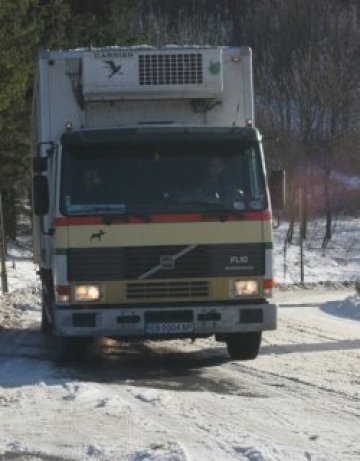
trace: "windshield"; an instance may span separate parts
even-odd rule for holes
[[[167,213],[183,213],[215,211],[249,211],[265,209],[267,204],[260,155],[256,144],[247,145],[239,142],[224,142],[218,143],[164,143],[157,145],[143,145],[126,144],[98,146],[65,146],[63,153],[61,204],[62,212],[66,215],[93,214],[140,214],[145,215]]]

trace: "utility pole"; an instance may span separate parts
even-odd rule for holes
[[[2,199],[2,194],[0,188],[0,252],[1,274],[1,280],[2,292],[3,294],[8,293],[7,273],[6,268],[6,245],[5,234],[4,219]]]
[[[300,186],[299,195],[299,224],[300,230],[299,228],[300,248],[300,279],[302,286],[304,283],[304,261],[303,242],[304,238],[303,227],[303,203],[304,191],[302,185]]]

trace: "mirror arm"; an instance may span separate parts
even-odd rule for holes
[[[52,141],[46,141],[42,142],[39,142],[37,145],[37,156],[40,157],[48,159],[53,153],[55,149],[55,143]],[[42,156],[41,153],[41,147],[43,146],[49,146],[46,150],[46,154],[48,155]]]
[[[43,223],[44,218],[42,217],[40,221],[40,229],[42,234],[46,236],[53,236],[55,233],[55,228],[52,227],[50,228],[46,231],[44,229],[44,221]]]

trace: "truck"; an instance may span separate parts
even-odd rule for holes
[[[38,266],[42,289],[41,332],[53,337],[59,349],[75,355],[82,355],[96,337],[108,337],[126,341],[159,340],[211,337],[226,343],[230,358],[238,360],[256,359],[261,345],[262,331],[276,329],[278,307],[270,302],[274,283],[272,269],[273,246],[270,196],[262,146],[262,137],[254,123],[254,104],[252,70],[252,50],[248,47],[169,46],[160,48],[147,46],[115,47],[41,51],[38,57],[33,110],[33,217],[34,261]]]

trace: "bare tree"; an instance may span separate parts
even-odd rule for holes
[[[268,107],[259,109],[261,114],[270,112],[276,121],[272,121],[273,132],[291,132],[293,139],[297,141],[299,158],[290,169],[291,173],[301,165],[301,186],[304,190],[302,234],[306,238],[306,228],[309,196],[315,197],[320,209],[325,209],[326,222],[324,242],[331,238],[333,201],[331,196],[330,179],[338,144],[337,139],[349,137],[349,112],[356,91],[359,87],[358,79],[359,71],[359,28],[356,19],[359,6],[352,0],[341,2],[318,0],[317,2],[293,0],[277,0],[275,11],[278,22],[278,41],[270,42],[268,49],[263,55],[262,69],[256,80],[257,88],[260,93],[260,105]],[[323,171],[320,175],[313,170],[314,159],[318,160],[321,155]],[[319,181],[323,181],[323,192],[320,197]],[[312,181],[316,174],[317,181]],[[290,201],[292,208],[294,204]]]

